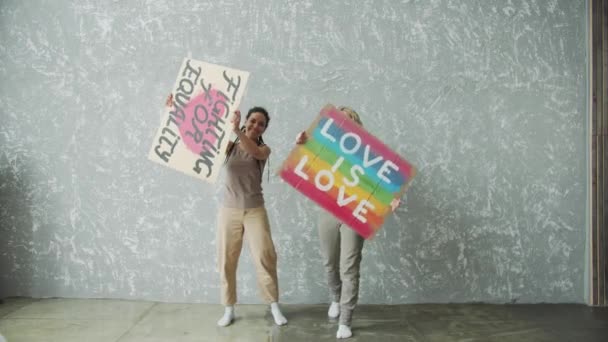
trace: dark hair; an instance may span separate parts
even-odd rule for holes
[[[266,109],[262,107],[258,106],[254,106],[256,107],[253,107],[249,110],[247,116],[246,114],[246,119],[248,119],[251,115],[252,114],[257,112],[262,114],[264,115],[266,119],[266,123],[265,127],[267,128],[269,124],[270,118],[268,113]]]
[[[250,116],[254,113],[259,113],[263,114],[266,120],[265,129],[267,129],[270,121],[270,117],[267,110],[260,106],[253,106],[248,112],[246,116],[245,121],[249,119]],[[238,136],[232,145],[227,151],[224,163],[225,165],[233,152],[235,147],[239,140]],[[262,146],[266,144],[265,143],[261,135],[260,135],[256,142],[258,146]],[[243,124],[240,129],[241,131],[245,131],[245,125]],[[262,162],[258,161],[259,166],[261,171],[262,167]],[[269,164],[269,159],[268,162]]]

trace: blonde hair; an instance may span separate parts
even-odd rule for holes
[[[356,111],[349,107],[345,106],[341,106],[337,109],[343,112],[350,118],[360,125],[363,125],[360,118],[358,113]]]

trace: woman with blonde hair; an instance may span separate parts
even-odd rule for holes
[[[322,257],[327,274],[327,278],[331,301],[327,316],[332,319],[339,318],[339,325],[336,338],[348,338],[352,336],[351,325],[353,312],[358,301],[360,269],[364,239],[352,229],[346,226],[336,218],[324,210],[320,210],[318,229]],[[337,109],[357,124],[363,126],[358,113],[350,107],[342,106]],[[308,139],[306,132],[300,132],[296,139],[296,144],[304,144]],[[393,212],[399,204],[399,199],[394,199],[391,203]]]

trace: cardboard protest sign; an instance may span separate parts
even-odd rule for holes
[[[148,157],[151,160],[184,173],[212,183],[216,181],[223,161],[221,157],[228,144],[230,135],[229,116],[239,105],[247,84],[249,73],[239,70],[186,58],[183,62],[173,89],[173,106],[167,107]]]
[[[281,177],[289,184],[325,209],[366,239],[371,238],[382,226],[385,216],[391,212],[390,204],[393,198],[400,198],[416,173],[415,167],[391,150],[380,141],[333,106],[326,105],[307,131],[308,139],[306,143],[295,147],[284,162],[279,172]]]

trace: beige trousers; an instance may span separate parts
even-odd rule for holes
[[[236,272],[244,235],[248,243],[252,258],[256,268],[258,286],[262,298],[266,303],[278,302],[278,286],[276,266],[277,258],[271,235],[269,221],[265,207],[257,207],[259,208],[246,209],[221,208],[219,213],[217,235],[218,266],[221,278],[221,300],[223,305],[233,305],[237,302],[236,287]]]

